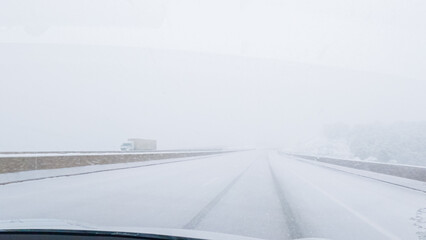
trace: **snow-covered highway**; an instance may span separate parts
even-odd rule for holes
[[[123,168],[127,164],[115,164],[122,169],[95,172],[90,174],[76,175],[0,185],[0,220],[37,218],[63,219],[103,226],[116,226],[154,228],[182,228],[233,234],[266,239],[288,239],[314,237],[348,240],[369,239],[421,239],[423,233],[421,227],[422,221],[426,221],[426,194],[423,192],[317,165],[285,156],[273,151],[264,150],[232,153],[166,162],[159,164],[128,168]]]

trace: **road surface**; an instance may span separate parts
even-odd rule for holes
[[[179,228],[218,232],[267,239],[290,239],[312,237],[347,240],[372,239],[422,239],[425,229],[421,229],[422,221],[426,221],[426,193],[319,166],[283,155],[273,151],[248,151],[197,158],[191,160],[97,172],[90,174],[76,175],[0,185],[0,220],[38,218],[63,219],[103,226],[115,226],[161,228]]]

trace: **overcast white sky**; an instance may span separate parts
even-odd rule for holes
[[[272,1],[258,0],[173,1],[161,0],[116,1],[106,0],[76,1],[2,0],[0,6],[0,151],[61,150],[116,150],[126,138],[135,137],[158,139],[160,148],[177,148],[223,146],[278,146],[285,147],[317,135],[323,124],[336,122],[357,123],[407,121],[426,121],[425,81],[426,51],[426,2],[409,0],[370,0],[342,1],[322,0]]]

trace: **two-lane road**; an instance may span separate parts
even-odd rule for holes
[[[0,186],[0,220],[36,218],[64,219],[104,226],[148,227],[196,229],[200,230],[234,234],[267,239],[289,239],[305,237],[321,237],[333,239],[419,239],[421,232],[415,225],[416,211],[426,207],[426,194],[335,170],[317,166],[306,162],[289,158],[272,151],[249,151],[200,158],[194,160],[87,174],[10,184]]]

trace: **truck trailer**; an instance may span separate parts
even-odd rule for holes
[[[123,151],[153,151],[157,150],[157,142],[156,140],[146,139],[134,138],[132,138],[127,140],[129,141],[122,144],[120,149]]]

